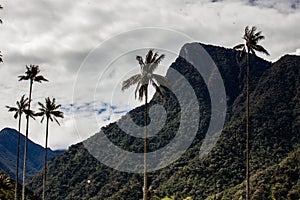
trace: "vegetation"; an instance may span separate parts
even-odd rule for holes
[[[201,113],[198,132],[191,147],[184,153],[182,157],[168,167],[148,174],[149,186],[158,198],[171,197],[181,200],[188,197],[195,199],[204,199],[220,193],[245,183],[245,128],[244,124],[245,118],[244,113],[245,109],[246,89],[244,81],[240,81],[238,77],[245,80],[247,62],[238,62],[239,52],[229,49],[207,45],[203,45],[215,62],[223,77],[228,100],[228,110],[225,126],[217,144],[210,154],[206,157],[199,159],[199,151],[201,143],[208,126],[210,117],[209,96],[206,86],[200,74],[194,69],[192,65],[182,58],[178,57],[171,67],[183,75],[193,86],[199,102]],[[251,77],[249,90],[251,97],[251,114],[250,167],[252,177],[257,173],[279,163],[291,153],[299,148],[300,110],[300,82],[299,78],[300,70],[300,56],[285,56],[273,64],[259,58],[253,59],[255,55],[251,54],[252,68],[250,72]],[[65,199],[125,199],[132,200],[141,199],[143,195],[140,189],[142,185],[139,180],[143,177],[141,175],[121,172],[110,168],[102,164],[98,160],[91,156],[82,143],[70,146],[68,151],[54,158],[48,165],[49,173],[46,181],[51,187],[47,193],[47,199],[54,199],[58,197]],[[165,102],[161,102],[157,95],[148,103],[148,108],[160,101],[167,111],[167,118],[164,128],[154,137],[148,138],[148,153],[168,144],[174,137],[180,121],[180,107],[176,101],[176,97],[170,91],[165,90]],[[113,123],[101,129],[110,140],[121,148],[133,152],[143,152],[143,139],[132,137],[120,130],[116,123]],[[144,105],[129,112],[134,122],[139,125],[144,125]],[[39,173],[30,180],[29,185],[36,193],[42,194],[42,180],[43,174]],[[193,45],[199,44],[188,44],[185,50],[188,54],[192,54]],[[246,194],[243,189],[239,197]],[[97,134],[89,139],[95,139]]]
[[[26,66],[27,72],[26,70],[25,75],[20,75],[19,77],[19,81],[28,80],[29,82],[29,98],[28,111],[29,111],[26,115],[26,135],[24,151],[24,157],[23,174],[23,178],[22,185],[23,183],[22,192],[22,200],[25,200],[25,187],[26,181],[25,183],[26,175],[26,166],[27,162],[26,162],[28,146],[28,142],[29,126],[29,120],[30,116],[34,113],[30,112],[30,108],[32,92],[32,87],[34,82],[38,82],[40,83],[43,81],[49,81],[42,76],[43,75],[38,75],[40,71],[39,66],[32,65],[28,66],[30,67]]]
[[[52,101],[49,97],[45,99],[45,105],[39,102],[38,103],[40,106],[39,110],[41,111],[35,114],[38,116],[43,116],[41,120],[42,123],[44,119],[45,116],[46,118],[46,130],[45,143],[44,152],[45,150],[44,157],[44,168],[43,187],[43,192],[42,199],[44,200],[45,198],[46,185],[47,167],[46,162],[47,164],[47,160],[48,142],[49,124],[49,120],[53,122],[54,119],[56,121],[59,126],[60,124],[56,118],[63,118],[63,112],[62,112],[58,110],[61,106],[60,104],[58,105],[55,104],[55,98],[52,99]]]
[[[28,98],[25,98],[25,95],[23,95],[20,100],[16,102],[17,106],[18,107],[14,107],[6,106],[7,107],[9,112],[15,112],[14,117],[16,120],[18,117],[18,137],[17,148],[17,152],[16,171],[16,176],[15,191],[15,195],[14,199],[17,200],[18,198],[18,184],[19,176],[18,178],[19,173],[19,169],[20,151],[20,146],[21,128],[21,124],[22,114],[27,111],[28,113],[28,110],[26,110],[29,104]]]
[[[12,179],[2,171],[0,169],[0,199],[3,200],[10,200],[14,198],[14,187],[15,181]],[[38,199],[34,194],[33,192],[27,189],[26,190],[26,194],[27,194],[25,199],[28,200],[38,200]],[[18,191],[19,193],[21,192],[19,191]]]
[[[245,32],[243,38],[245,40],[245,44],[240,44],[235,46],[234,49],[242,49],[241,56],[242,58],[246,52],[247,54],[247,64],[246,85],[246,95],[246,147],[246,200],[250,200],[250,195],[249,190],[250,192],[249,177],[250,177],[249,170],[250,149],[249,142],[249,138],[250,134],[249,131],[250,109],[250,95],[249,91],[250,69],[250,53],[251,53],[256,56],[255,51],[261,52],[267,55],[269,55],[269,53],[260,45],[257,43],[265,37],[261,35],[261,32],[256,32],[257,29],[254,25],[250,30],[248,26],[247,26],[246,25]]]
[[[138,93],[139,100],[143,101],[142,100],[145,96],[144,111],[144,122],[145,120],[144,127],[144,175],[143,196],[143,200],[148,200],[147,195],[148,191],[147,180],[147,138],[147,121],[148,111],[147,107],[148,99],[148,85],[151,84],[155,88],[158,93],[162,95],[162,92],[159,85],[167,86],[168,84],[167,79],[160,75],[152,73],[158,66],[160,62],[164,59],[165,55],[163,54],[159,56],[157,53],[153,54],[153,50],[151,48],[147,54],[145,60],[145,62],[141,56],[137,56],[136,59],[139,63],[141,70],[140,74],[135,75],[123,82],[122,86],[122,90],[126,89],[133,85],[137,85],[135,92],[135,96],[136,98]]]
[[[252,186],[251,191],[252,195],[251,200],[270,199],[275,199],[298,200],[300,197],[300,149],[299,149],[291,153],[283,160],[278,164],[276,164],[263,170],[260,170],[256,173],[251,176],[250,181]],[[231,199],[236,200],[240,199],[241,194],[245,194],[243,189],[245,182],[243,183],[215,195],[207,198],[207,200],[211,199]]]

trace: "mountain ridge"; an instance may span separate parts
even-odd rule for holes
[[[208,91],[200,74],[195,71],[192,64],[179,57],[170,67],[182,74],[193,86],[198,99],[201,113],[207,113],[200,116],[198,132],[191,146],[177,161],[162,169],[149,174],[151,190],[159,197],[174,196],[179,199],[190,196],[196,199],[204,199],[215,192],[220,192],[233,187],[243,182],[245,178],[245,124],[244,120],[245,112],[245,91],[244,82],[246,61],[239,61],[239,52],[231,49],[209,45],[202,45],[215,62],[224,80],[228,107],[225,125],[221,135],[216,145],[206,157],[199,159],[199,150],[207,129],[210,118]],[[250,90],[252,102],[251,107],[251,174],[278,163],[291,152],[299,147],[299,112],[294,110],[299,106],[299,93],[300,87],[299,76],[300,56],[292,57],[286,56],[273,63],[251,56],[252,67],[251,72]],[[56,157],[49,164],[49,183],[52,187],[47,189],[48,198],[81,199],[141,199],[142,174],[131,174],[114,170],[102,164],[89,154],[82,142],[70,147],[68,151]],[[178,127],[180,116],[180,110],[177,106],[176,99],[172,93],[166,92],[167,99],[163,104],[167,111],[167,117],[166,124],[156,137],[149,139],[149,152],[166,145],[174,136]],[[116,122],[102,128],[107,137],[115,144],[126,150],[137,152],[142,151],[142,142],[138,139],[130,137],[119,129]],[[143,105],[129,112],[135,124],[143,124]],[[41,193],[41,172],[31,179],[30,186],[36,193]],[[149,108],[156,103],[162,103],[156,94],[149,104]],[[284,95],[285,91],[294,91],[289,95]],[[282,106],[274,107],[277,103],[284,102]],[[200,45],[195,43],[186,45]],[[86,184],[89,179],[90,185]],[[270,108],[274,112],[269,112]]]
[[[17,147],[18,133],[15,129],[9,128],[5,128],[0,131],[0,168],[6,173],[15,179],[16,162],[17,154]],[[36,173],[43,168],[44,148],[30,140],[28,142],[28,149],[29,147],[28,155],[27,166],[26,179],[32,176]],[[23,170],[23,157],[25,137],[22,133],[21,136],[20,160],[19,177],[19,181],[21,181]],[[48,161],[57,155],[64,152],[64,150],[56,150],[54,151],[48,148]]]

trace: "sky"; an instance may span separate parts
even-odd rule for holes
[[[0,129],[7,127],[17,128],[17,121],[13,119],[13,114],[7,112],[5,105],[13,106],[18,99],[24,94],[28,94],[29,82],[19,82],[17,76],[24,74],[26,65],[34,64],[40,66],[41,74],[50,81],[46,83],[34,83],[33,87],[32,108],[37,111],[38,107],[37,102],[44,102],[45,97],[55,97],[58,104],[62,105],[61,109],[64,113],[64,119],[59,119],[61,126],[51,122],[50,129],[49,144],[52,149],[64,149],[93,135],[103,126],[115,121],[130,110],[142,103],[134,99],[134,88],[121,92],[121,82],[139,71],[138,64],[135,59],[136,55],[144,56],[150,48],[154,48],[159,54],[163,53],[167,56],[159,68],[158,73],[165,74],[170,64],[174,62],[182,46],[187,42],[198,42],[230,48],[237,44],[241,43],[245,25],[255,26],[262,31],[266,38],[261,44],[272,54],[268,57],[261,55],[266,60],[275,61],[285,54],[295,54],[300,55],[300,9],[300,0],[216,0],[212,1],[206,0],[132,0],[128,1],[114,0],[107,1],[91,0],[26,0],[0,1],[4,9],[0,11],[0,17],[4,23],[0,26],[0,49],[3,55],[4,62],[0,64]],[[31,122],[29,138],[39,144],[44,145],[45,125],[38,119]],[[23,119],[22,133],[25,133],[25,119]]]

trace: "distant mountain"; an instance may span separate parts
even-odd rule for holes
[[[0,131],[0,169],[15,179],[16,161],[17,155],[17,151],[18,133],[15,129],[5,128]],[[28,178],[33,176],[36,173],[43,168],[44,151],[43,147],[29,140],[28,142],[27,169],[26,177]],[[20,156],[19,181],[21,181],[23,172],[23,154],[24,150],[25,136],[21,134],[21,149]],[[57,155],[65,151],[53,151],[49,148],[48,155],[48,161]]]
[[[207,87],[202,76],[191,63],[179,56],[170,67],[183,75],[193,88],[197,97],[200,111],[198,132],[189,149],[175,162],[167,167],[149,174],[149,184],[153,193],[162,198],[166,196],[175,196],[178,200],[189,196],[197,200],[206,198],[214,194],[229,190],[244,182],[245,178],[245,72],[246,61],[239,61],[239,52],[221,47],[201,44],[214,61],[220,72],[225,85],[227,105],[226,121],[221,135],[216,145],[207,156],[199,159],[199,153],[210,119],[211,114],[210,99]],[[286,55],[276,62],[272,63],[251,55],[251,73],[250,88],[251,100],[250,104],[251,114],[251,148],[250,171],[252,175],[278,164],[292,152],[296,151],[300,145],[300,100],[300,57]],[[143,179],[141,174],[134,174],[117,171],[106,166],[90,155],[81,142],[70,147],[68,151],[54,158],[49,164],[48,189],[47,188],[48,199],[101,199],[112,200],[119,199],[134,200],[142,198],[142,187]],[[178,101],[172,92],[167,90],[166,100],[162,101],[156,94],[149,104],[149,108],[158,102],[162,103],[167,113],[166,123],[159,133],[149,139],[149,152],[165,146],[173,139],[180,125],[181,111]],[[100,130],[114,143],[124,150],[135,152],[143,152],[143,139],[132,137],[121,130],[116,123],[112,123]],[[183,46],[180,54],[190,58],[191,62],[195,62],[202,57],[197,49],[198,43],[191,43]],[[144,124],[144,107],[142,106],[130,111],[127,115],[131,116],[134,122],[139,125]],[[31,189],[40,194],[42,190],[41,184],[42,172],[31,178],[30,185]],[[96,134],[86,141],[97,144],[100,133]],[[190,115],[191,124],[194,119]],[[170,75],[171,68],[166,75]],[[182,89],[180,85],[175,85],[180,89]],[[188,123],[186,132],[190,128]],[[243,199],[242,192],[239,197]],[[272,172],[267,174],[272,177]],[[126,119],[122,118],[119,122]]]

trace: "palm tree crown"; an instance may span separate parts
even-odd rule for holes
[[[56,118],[56,117],[63,118],[63,112],[62,112],[58,110],[61,106],[62,105],[55,105],[55,98],[54,98],[51,100],[48,96],[45,100],[45,105],[39,102],[38,103],[40,106],[39,110],[41,111],[36,114],[38,116],[43,116],[41,120],[42,123],[44,119],[46,116],[46,133],[44,159],[44,167],[43,186],[43,190],[42,199],[45,200],[46,196],[46,180],[47,168],[46,164],[47,160],[48,138],[49,118],[51,121],[55,120],[60,126],[60,124]]]
[[[16,119],[24,113],[29,104],[28,98],[25,98],[25,95],[23,95],[20,100],[16,102],[17,107],[13,107],[7,106],[5,107],[9,109],[7,110],[10,112],[15,112],[14,117]]]
[[[52,99],[52,101],[49,97],[45,98],[45,105],[39,102],[38,103],[40,107],[39,110],[41,111],[35,114],[37,116],[43,116],[41,120],[42,123],[44,119],[44,117],[48,118],[52,121],[55,120],[60,126],[60,124],[56,118],[59,117],[59,118],[63,118],[63,112],[62,112],[58,110],[61,106],[60,104],[58,105],[55,104],[55,98]]]
[[[259,41],[265,39],[265,38],[262,34],[261,36],[261,31],[257,32],[256,31],[257,29],[254,25],[250,30],[248,25],[247,27],[246,25],[244,36],[242,37],[245,41],[245,43],[236,45],[233,49],[240,50],[242,50],[241,55],[242,58],[245,54],[246,53],[250,53],[250,52],[254,55],[256,55],[255,51],[263,53],[267,55],[269,55],[268,51],[265,48],[258,44]]]
[[[165,55],[163,54],[159,56],[157,53],[153,54],[153,50],[151,49],[150,49],[146,56],[145,60],[140,56],[136,56],[136,60],[137,60],[140,66],[141,72],[140,74],[137,74],[128,79],[123,82],[122,86],[122,90],[128,89],[131,86],[137,84],[137,86],[135,92],[135,98],[137,98],[137,93],[138,95],[139,100],[142,100],[146,93],[149,84],[152,84],[156,91],[160,93],[161,95],[161,89],[158,87],[162,85],[165,86],[169,86],[168,82],[166,78],[160,75],[152,73],[157,69],[157,68],[160,62],[164,59]]]
[[[41,75],[38,75],[40,71],[39,66],[35,65],[31,65],[29,66],[30,67],[26,66],[27,72],[26,70],[25,75],[19,75],[18,78],[19,76],[19,81],[26,80],[30,80],[32,81],[41,83],[43,81],[49,81],[46,79]]]

